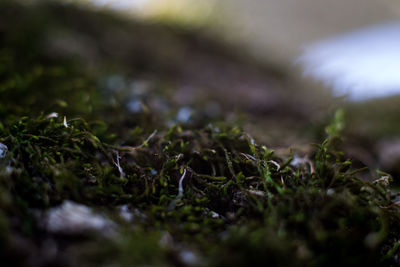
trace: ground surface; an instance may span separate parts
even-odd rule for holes
[[[178,25],[153,24],[123,19],[106,12],[95,12],[74,6],[45,3],[33,6],[3,1],[0,10],[0,202],[1,256],[3,261],[25,266],[240,266],[256,265],[296,266],[355,265],[398,265],[399,230],[400,222],[397,194],[389,187],[394,180],[389,174],[355,169],[368,164],[359,155],[353,164],[347,159],[350,152],[374,159],[375,152],[359,153],[372,137],[358,138],[356,119],[352,119],[354,128],[344,129],[345,113],[341,109],[334,114],[335,104],[320,91],[306,90],[283,70],[256,62],[199,29],[188,29]],[[344,134],[349,138],[341,153],[340,138]],[[363,107],[351,106],[349,111],[363,111]],[[382,132],[374,131],[375,136],[382,136]],[[313,147],[310,142],[322,143]]]

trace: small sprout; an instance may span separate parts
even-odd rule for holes
[[[167,209],[169,210],[173,210],[176,206],[177,204],[183,197],[184,190],[183,189],[183,180],[185,179],[186,173],[186,168],[182,169],[181,167],[181,174],[183,169],[183,173],[179,180],[178,189],[178,194],[176,198],[170,202],[170,203]]]
[[[67,129],[69,127],[66,119],[66,116],[64,116],[63,123],[63,124]]]
[[[148,146],[149,141],[156,135],[158,131],[156,130],[154,130],[150,136],[145,140],[141,146],[146,146],[144,147]]]
[[[181,199],[183,196],[183,181],[186,175],[186,168],[185,170],[184,168],[183,173],[179,181],[179,183],[178,194],[177,199]]]

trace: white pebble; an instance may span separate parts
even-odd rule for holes
[[[6,155],[8,151],[8,147],[5,145],[1,143],[0,144],[0,158],[4,158]]]
[[[327,191],[327,195],[330,196],[332,196],[335,192],[335,190],[331,188],[330,187]]]
[[[63,233],[70,234],[82,233],[86,231],[102,231],[106,233],[112,231],[113,226],[113,222],[108,219],[103,215],[94,213],[91,208],[84,205],[75,203],[67,200],[63,202],[60,206],[49,209],[46,213],[44,222],[46,227],[49,232],[59,232]]]

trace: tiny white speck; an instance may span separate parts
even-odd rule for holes
[[[327,191],[327,195],[330,196],[334,194],[335,192],[335,190],[331,188],[330,187]]]
[[[213,211],[211,211],[211,214],[212,218],[215,218],[213,219],[218,218],[221,216],[219,214]]]

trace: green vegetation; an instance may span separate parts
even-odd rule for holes
[[[171,85],[161,76],[153,80],[153,84],[145,96],[118,87],[125,87],[125,79],[102,67],[88,69],[78,60],[48,55],[39,44],[44,36],[44,26],[21,22],[16,28],[2,28],[0,53],[0,148],[3,152],[0,159],[0,228],[1,260],[16,266],[241,266],[325,266],[336,265],[395,266],[399,264],[400,225],[400,206],[396,203],[397,195],[390,188],[391,176],[380,172],[367,183],[356,176],[364,170],[355,169],[338,148],[344,124],[344,112],[340,109],[326,129],[327,138],[307,156],[289,155],[275,155],[274,151],[258,143],[238,125],[198,112],[187,120],[176,119],[178,108],[168,97]],[[62,231],[62,226],[49,225],[53,210],[67,202],[89,206],[97,225],[88,230],[74,232]],[[24,9],[7,2],[8,9],[0,8],[0,20],[11,22],[9,15]],[[153,101],[167,105],[167,111],[150,107]],[[23,43],[17,35],[18,31],[31,34]],[[70,13],[75,7],[63,7]],[[134,98],[133,104],[127,103],[129,98]]]

